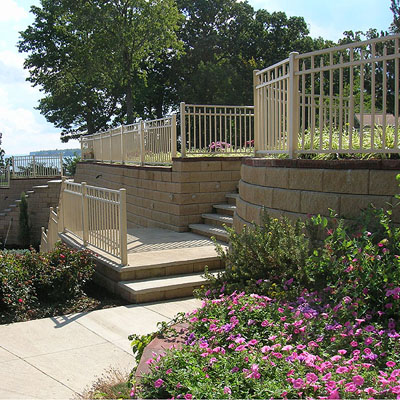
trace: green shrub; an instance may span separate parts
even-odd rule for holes
[[[80,294],[84,285],[90,280],[94,271],[94,262],[88,252],[73,250],[62,244],[58,244],[54,250],[48,253],[38,253],[34,250],[21,254],[15,254],[11,252],[0,252],[0,308],[6,309],[18,315],[34,308],[39,303],[63,302]]]
[[[64,171],[67,176],[74,176],[76,171],[77,163],[81,161],[81,157],[75,152],[73,157],[66,157],[63,163],[63,167]]]
[[[390,290],[400,286],[400,228],[395,226],[391,220],[391,212],[371,206],[364,210],[354,225],[338,219],[335,224],[326,229],[327,234],[323,244],[319,249],[314,249],[304,266],[309,288],[319,290],[326,288],[333,288],[325,292],[331,297],[342,298],[349,297],[362,300],[353,312],[373,315],[379,310],[386,309],[387,319],[398,314],[400,310],[390,306],[392,294]],[[323,223],[321,218],[313,217],[312,221],[317,226]]]
[[[86,251],[79,251],[73,250],[64,244],[58,244],[54,251],[50,252],[43,256],[44,262],[38,263],[35,284],[36,289],[39,299],[47,301],[58,301],[70,299],[79,294],[84,286],[92,276],[94,271],[94,264],[93,260]],[[35,257],[35,261],[41,255],[36,253],[32,253]]]
[[[20,212],[19,215],[19,227],[18,234],[19,244],[27,249],[31,244],[31,227],[29,221],[28,209],[28,205],[25,193],[22,191],[21,195],[19,207]]]
[[[304,233],[304,224],[299,220],[292,225],[286,218],[280,219],[272,218],[264,213],[262,225],[253,227],[254,229],[244,228],[241,233],[235,233],[233,229],[228,228],[230,247],[225,251],[221,246],[217,244],[217,252],[225,263],[226,269],[214,280],[211,275],[207,275],[212,282],[210,291],[219,294],[220,290],[231,293],[235,290],[243,290],[257,292],[279,291],[295,279],[298,283],[303,281],[303,271],[302,267],[309,253],[309,242]]]

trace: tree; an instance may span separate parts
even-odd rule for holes
[[[391,8],[390,8],[393,13],[393,22],[390,27],[391,32],[394,33],[400,33],[400,0],[391,0]]]
[[[103,129],[110,123],[122,121],[130,123],[134,120],[133,98],[135,78],[145,76],[140,69],[140,64],[150,62],[168,49],[175,49],[178,45],[175,32],[179,18],[179,14],[172,0],[41,0],[41,7],[32,7],[31,11],[35,16],[35,22],[22,33],[19,45],[19,51],[29,53],[24,64],[30,74],[28,80],[35,86],[39,86],[46,96],[40,100],[38,108],[47,120],[63,130],[63,135],[73,136],[86,131],[90,134]]]

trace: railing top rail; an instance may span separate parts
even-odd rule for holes
[[[352,48],[364,47],[374,43],[377,43],[389,41],[397,39],[400,39],[400,33],[395,35],[390,35],[359,42],[350,43],[334,47],[319,50],[302,54],[296,55],[296,59],[301,59],[313,56],[318,55],[339,51]]]
[[[142,121],[146,124],[155,122],[159,122],[165,120],[170,120],[172,119],[172,115],[168,115],[170,116],[161,117],[163,118],[157,118],[157,119]]]
[[[205,107],[214,108],[241,108],[250,109],[254,109],[254,106],[249,106],[231,105],[212,105],[194,104],[189,104],[185,103],[185,107]]]
[[[289,63],[289,58],[286,58],[286,59],[279,62],[263,69],[257,72],[256,75],[258,76],[264,74],[270,70],[272,70],[281,66]]]
[[[92,189],[103,192],[118,194],[119,196],[120,192],[121,191],[117,190],[111,189],[99,187],[90,185],[86,185],[86,186],[88,189]]]

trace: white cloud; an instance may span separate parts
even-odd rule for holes
[[[13,0],[0,0],[0,22],[17,22],[22,20],[28,17],[28,12],[24,8],[20,6]]]

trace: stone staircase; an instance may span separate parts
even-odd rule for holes
[[[238,193],[227,193],[226,195],[227,203],[223,204],[217,204],[213,206],[215,213],[210,213],[202,214],[202,217],[205,223],[199,224],[190,224],[189,227],[193,233],[194,233],[208,237],[215,237],[218,241],[228,242],[228,235],[223,227],[224,224],[229,227],[233,227],[233,216],[236,209],[236,199],[239,197]]]
[[[41,227],[48,217],[49,207],[56,205],[56,197],[48,193],[50,188],[60,185],[61,180],[51,180],[45,185],[36,185],[32,186],[32,189],[25,192],[28,203],[28,208],[30,220],[33,227],[32,234],[33,241],[39,241],[40,237]],[[14,200],[10,199],[11,203],[9,206],[0,212],[0,237],[3,241],[7,240],[6,245],[18,245],[19,206],[20,200],[19,198]]]

